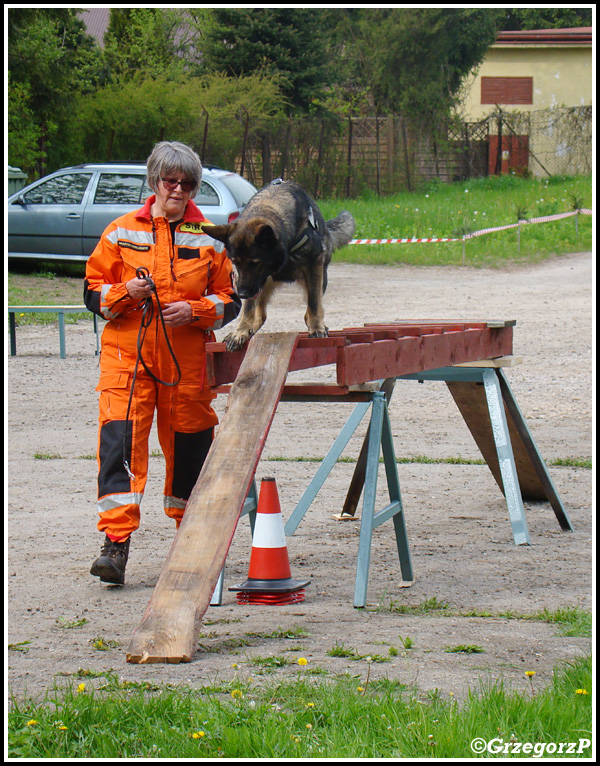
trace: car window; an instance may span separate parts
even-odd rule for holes
[[[220,203],[220,198],[215,188],[205,180],[202,180],[200,188],[194,199],[195,204],[199,206],[218,206]]]
[[[223,176],[220,179],[232,194],[239,208],[245,207],[253,196],[256,194],[256,188],[250,183],[240,176],[232,174]]]
[[[94,198],[94,204],[138,204],[141,200],[141,193],[144,186],[145,176],[141,175],[118,173],[101,173]]]
[[[75,173],[71,174],[63,174],[49,179],[24,194],[25,202],[31,204],[79,204],[81,203],[91,177],[90,173]]]

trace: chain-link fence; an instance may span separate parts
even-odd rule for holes
[[[412,128],[398,115],[331,120],[315,119],[291,119],[273,129],[253,132],[251,122],[244,141],[244,150],[238,157],[236,168],[259,187],[277,177],[297,180],[315,197],[341,196],[352,197],[369,190],[383,195],[414,188],[421,183],[436,179],[445,182],[471,177],[513,172],[536,175],[591,174],[592,154],[592,109],[585,107],[564,107],[525,113],[496,111],[480,122],[450,127],[443,139],[433,139],[427,131]]]
[[[496,135],[495,148],[501,146],[504,153],[501,163],[506,160],[508,155],[509,166],[517,170],[525,168],[533,175],[567,175],[590,174],[592,170],[592,106],[581,106],[579,107],[559,107],[528,112],[509,112],[499,111],[489,117],[491,135]],[[498,167],[497,155],[494,161],[494,169]],[[502,136],[502,141],[497,137]]]

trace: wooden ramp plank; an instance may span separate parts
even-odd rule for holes
[[[244,360],[230,392],[227,409],[201,473],[187,504],[186,511],[142,620],[127,649],[127,661],[133,663],[174,663],[190,661],[195,651],[202,618],[209,604],[222,568],[281,394],[298,333],[260,333],[251,340]]]

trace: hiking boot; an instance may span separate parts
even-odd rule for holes
[[[128,558],[130,542],[130,538],[123,542],[114,542],[107,536],[105,536],[105,541],[102,548],[100,557],[95,560],[90,570],[91,575],[100,577],[100,581],[112,584],[123,585],[125,581],[125,569]]]

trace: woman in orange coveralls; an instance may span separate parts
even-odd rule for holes
[[[233,287],[231,263],[220,245],[201,231],[206,220],[192,200],[200,185],[202,168],[198,155],[182,143],[164,142],[157,144],[147,162],[148,182],[154,193],[140,210],[122,216],[109,225],[87,263],[84,296],[87,308],[108,320],[102,335],[99,390],[98,503],[99,518],[98,529],[106,534],[100,557],[92,564],[91,573],[105,582],[123,585],[131,533],[139,527],[141,502],[147,478],[148,439],[156,409],[158,437],[166,460],[164,510],[178,525],[211,443],[217,417],[210,403],[214,397],[205,382],[205,342],[215,339],[212,331],[233,320],[239,312],[240,302]],[[153,312],[151,320],[143,319],[145,306]],[[138,336],[143,337],[140,360],[138,356]],[[157,297],[162,309],[164,325],[160,319]]]

